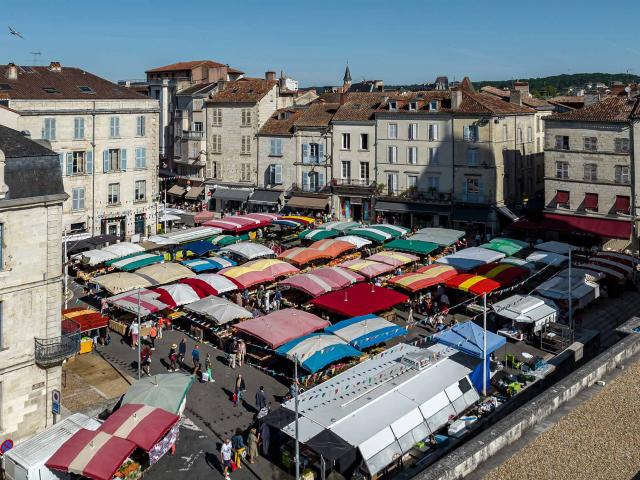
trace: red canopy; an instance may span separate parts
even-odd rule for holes
[[[52,469],[76,474],[96,480],[110,480],[131,453],[136,449],[136,445],[131,441],[113,436],[99,429],[95,431],[80,429],[59,448],[46,462],[46,466]]]
[[[332,258],[336,258],[346,252],[351,250],[355,250],[355,246],[351,243],[342,240],[336,239],[322,239],[324,240],[319,240],[311,244],[309,248],[319,250],[323,252],[328,256]]]
[[[271,224],[274,220],[266,217],[261,219],[247,216],[228,216],[221,219],[213,219],[205,222],[204,225],[219,228],[224,231],[238,233],[256,229]]]
[[[97,311],[81,307],[76,307],[62,311],[62,317],[71,320],[80,326],[80,331],[83,332],[108,326],[109,318],[102,315]]]
[[[548,230],[575,233],[589,234],[606,238],[613,238],[628,239],[631,234],[631,224],[629,220],[619,220],[569,215],[544,213],[540,221],[526,220],[520,220],[513,223],[511,227],[529,230]]]
[[[301,310],[291,309],[283,309],[264,316],[244,321],[237,324],[234,328],[239,331],[257,338],[271,348],[276,348],[290,341],[324,328],[330,325],[330,322],[310,313]]]
[[[500,284],[496,281],[483,276],[467,273],[462,273],[446,281],[447,287],[455,288],[463,291],[472,293],[476,295],[481,295],[485,293],[488,293],[496,289],[500,288]]]
[[[329,293],[315,299],[311,303],[316,306],[348,317],[352,317],[364,315],[389,309],[408,300],[407,296],[396,291],[382,287],[377,287],[372,284],[364,283],[358,283],[344,290]]]
[[[503,286],[508,286],[516,283],[528,277],[530,272],[524,268],[510,264],[493,264],[486,264],[481,266],[476,269],[476,273],[499,282]]]
[[[205,222],[214,218],[215,212],[205,210],[200,212],[196,213],[194,217],[194,223],[199,224]]]
[[[147,452],[149,452],[153,446],[160,441],[179,419],[178,416],[160,408],[139,404],[125,404],[108,417],[99,429],[116,437],[122,438],[130,441]]]

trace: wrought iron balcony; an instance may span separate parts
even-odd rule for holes
[[[56,365],[79,352],[81,333],[78,324],[68,320],[64,320],[62,326],[62,335],[57,337],[47,338],[35,338],[35,360],[38,365],[45,368]]]
[[[337,179],[332,179],[334,185],[343,186],[348,186],[367,187],[372,186],[372,181],[369,179],[344,178],[343,178]]]
[[[202,131],[183,131],[182,134],[182,139],[187,140],[200,140],[204,138],[204,132]]]

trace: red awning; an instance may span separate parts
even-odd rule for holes
[[[301,337],[330,326],[330,322],[308,312],[289,308],[273,312],[267,315],[240,322],[233,327],[238,331],[254,337],[261,341],[271,348],[276,348],[290,341]]]
[[[628,196],[616,196],[615,205],[615,211],[619,213],[629,214],[630,210],[630,197]]]
[[[570,195],[571,194],[567,191],[558,191],[557,190],[555,199],[556,203],[561,204],[569,203]]]
[[[311,303],[316,306],[348,317],[354,317],[387,310],[399,304],[407,301],[408,297],[405,295],[390,289],[382,287],[377,287],[372,284],[364,283],[360,283],[343,290],[329,293],[315,299]]]
[[[598,194],[590,193],[585,193],[584,203],[584,207],[585,209],[594,210],[598,210]]]
[[[513,223],[511,227],[529,230],[548,230],[591,235],[607,238],[629,239],[631,235],[631,223],[627,220],[616,220],[610,219],[545,213],[539,221],[527,220],[521,220]]]
[[[198,212],[194,217],[194,223],[199,224],[201,224],[207,221],[214,219],[215,213],[215,212],[205,210],[205,211]]]
[[[109,322],[109,318],[100,314],[99,312],[81,307],[76,307],[62,311],[62,318],[71,320],[79,325],[81,333],[95,329],[106,327]]]
[[[446,286],[477,295],[481,295],[500,288],[500,284],[496,281],[481,275],[477,275],[468,273],[463,273],[446,281]]]

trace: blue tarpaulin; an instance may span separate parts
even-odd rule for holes
[[[212,244],[212,242],[207,240],[200,240],[181,245],[176,249],[186,251],[190,251],[199,256],[200,256],[220,248],[216,245]]]
[[[216,257],[196,259],[191,259],[183,261],[181,263],[197,273],[208,271],[214,271],[229,267],[236,266],[237,262],[226,257],[220,256]]]
[[[292,360],[297,359],[299,363],[303,368],[311,373],[314,373],[335,362],[341,359],[349,357],[359,357],[362,353],[335,335],[324,333],[307,335],[287,343],[277,349],[275,352]]]
[[[396,337],[406,334],[406,329],[373,314],[369,314],[351,318],[337,323],[325,329],[325,331],[336,335],[349,343],[354,347],[360,350],[379,344]]]

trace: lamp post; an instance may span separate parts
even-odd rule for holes
[[[483,384],[483,396],[487,395],[487,339],[487,314],[486,295],[486,291],[483,295]]]
[[[141,336],[140,325],[141,321],[140,310],[140,289],[138,289],[137,294],[137,319],[138,333],[137,340],[138,346],[137,344],[138,350],[138,363],[137,361],[138,369],[137,373],[139,381],[141,377]]]
[[[295,476],[296,480],[300,480],[300,463],[299,440],[299,399],[298,395],[299,391],[298,386],[298,359],[297,355],[294,355],[294,394],[295,416],[295,468],[296,474]]]

